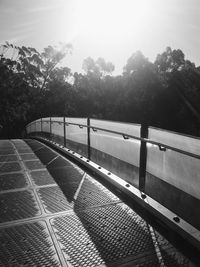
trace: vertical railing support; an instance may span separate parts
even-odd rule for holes
[[[41,134],[42,136],[43,128],[43,124],[42,126],[43,121],[41,117]]]
[[[37,122],[35,120],[35,134],[33,135],[36,135],[37,126]]]
[[[64,147],[66,147],[66,119],[64,116],[63,121],[63,128],[64,142]]]
[[[50,116],[50,140],[52,137],[52,120]]]
[[[147,153],[147,143],[145,141],[141,141],[140,152],[140,158],[139,175],[139,191],[140,189],[143,193],[145,190],[145,185],[146,175],[146,171]],[[142,124],[141,127],[141,132],[140,134],[141,138],[148,138],[148,126]]]
[[[87,118],[87,127],[88,125],[87,130],[87,150],[88,158],[90,161],[91,155],[90,140],[90,118]]]

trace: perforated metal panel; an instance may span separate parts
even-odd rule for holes
[[[33,153],[25,153],[27,154],[22,154],[20,155],[23,161],[24,160],[25,162],[25,160],[29,160],[36,159],[37,158],[35,154]]]
[[[0,177],[0,191],[12,189],[18,188],[22,188],[28,185],[28,182],[24,174],[22,173],[11,173],[13,174],[7,173],[9,174],[1,174]]]
[[[145,258],[150,255],[150,260],[154,262],[154,267],[158,262],[157,257],[155,253],[154,246],[145,221],[140,217],[125,206],[121,205],[110,206],[89,210],[71,215],[54,218],[52,223],[55,232],[68,261],[74,266],[97,266],[101,264],[108,264],[130,257],[136,264],[138,259],[144,259],[141,261],[145,262]]]
[[[48,169],[50,173],[54,178],[58,184],[63,185],[66,183],[67,184],[72,182],[73,183],[80,183],[84,174],[84,171],[79,168],[75,167],[77,168],[70,166],[66,166],[68,167],[57,168],[51,169],[53,168],[48,168]]]
[[[100,206],[117,202],[121,201],[113,194],[103,186],[96,182],[97,183],[93,183],[87,178],[86,178],[83,183],[81,187],[78,195],[76,201],[75,199],[75,204],[74,208],[75,210],[80,209],[84,209],[89,208],[95,206]]]
[[[0,175],[0,190],[11,190],[6,192],[1,191],[0,196],[0,266],[34,266],[66,266],[66,263],[79,267],[90,266],[128,267],[139,266],[151,267],[164,266],[172,267],[185,266],[191,267],[195,266],[161,235],[155,231],[155,236],[152,236],[149,225],[136,213],[118,199],[115,195],[73,163],[60,157],[48,170],[39,160],[48,161],[52,154],[48,154],[48,150],[44,149],[45,153],[36,153],[39,159],[31,161],[32,153],[20,155],[30,171],[22,170],[18,172],[12,173],[12,166],[7,168],[8,173]],[[26,144],[16,139],[13,143],[17,149],[27,149]],[[31,145],[42,151],[43,145],[31,140]],[[23,188],[28,182],[30,191]]]
[[[1,164],[0,173],[1,175],[1,173],[12,172],[16,172],[21,170],[21,167],[19,163],[17,162],[8,162],[10,163],[5,162]]]
[[[56,168],[57,170],[57,168],[70,167],[71,165],[71,163],[70,162],[65,160],[64,158],[59,156],[60,157],[58,157],[52,162],[48,165],[48,169],[52,169]]]
[[[6,140],[0,140],[0,149],[7,149],[12,148],[12,143],[11,145],[10,141]]]
[[[4,162],[17,161],[18,159],[19,158],[15,155],[0,155],[0,162]]]
[[[44,205],[46,213],[53,213],[67,210],[72,209],[73,205],[73,203],[70,203],[66,197],[58,186],[52,186],[54,187],[49,187],[38,189],[39,195]]]
[[[11,148],[12,149],[8,148],[10,149],[0,149],[0,155],[8,155],[15,154],[15,151]]]
[[[31,148],[33,152],[40,149],[44,147],[41,143],[34,140],[28,139],[24,141],[26,142],[26,144]]]
[[[31,170],[43,169],[46,167],[38,160],[34,160],[30,161],[25,161],[25,164],[28,169]]]
[[[49,173],[47,170],[43,170],[39,171],[35,170],[35,171],[30,172],[30,175],[35,184],[38,185],[55,184],[55,180],[53,178]]]
[[[61,266],[57,255],[47,228],[45,222],[38,222],[36,223],[26,224],[8,228],[0,229],[0,240],[1,238],[0,247],[0,266],[34,266],[48,267],[57,266]]]
[[[32,153],[33,151],[29,148],[25,148],[23,149],[17,149],[17,152],[20,154]]]
[[[92,183],[89,179],[85,179],[83,184],[71,183],[66,183],[61,185],[61,187],[57,186],[43,188],[39,189],[39,194],[46,208],[46,212],[55,212],[62,211],[74,208],[75,210],[84,209],[92,207],[97,206],[119,202],[119,199],[110,192],[105,187]]]
[[[12,141],[11,141],[15,146],[16,147],[27,147],[26,142],[25,144],[24,140],[20,139],[12,139]]]
[[[50,149],[46,147],[44,147],[40,149],[35,151],[35,153],[42,163],[46,165],[47,164],[53,160],[53,159],[57,157],[57,154],[53,151]]]
[[[0,223],[14,220],[27,218],[32,217],[33,217],[40,214],[39,208],[37,204],[32,191],[31,190],[27,191],[12,192],[6,193],[0,195],[0,208],[1,206],[0,213]]]

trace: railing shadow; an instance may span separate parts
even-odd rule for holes
[[[121,264],[126,264],[126,266],[161,266],[156,253],[155,241],[150,232],[147,222],[136,213],[130,209],[117,197],[105,187],[93,179],[88,175],[84,175],[84,171],[72,163],[58,155],[50,149],[46,147],[42,148],[42,144],[35,141],[26,141],[37,156],[46,167],[48,171],[57,184],[63,196],[72,208],[74,213],[70,215],[65,215],[54,218],[54,227],[65,252],[68,256],[68,259],[71,264],[77,266],[96,266],[101,264],[105,266],[118,266]],[[171,263],[176,267],[181,266],[180,256],[172,251],[172,246],[168,243],[161,248],[161,259],[165,262],[165,266],[172,266]],[[59,194],[55,200],[59,202]]]
[[[47,147],[43,146],[41,143],[34,141],[30,140],[26,140],[26,142],[31,148],[35,154],[44,165],[53,179],[63,192],[69,203],[70,203],[74,200],[74,196],[77,190],[82,179],[82,178],[84,171],[80,172],[73,167],[73,164],[59,156],[58,155],[58,154]]]

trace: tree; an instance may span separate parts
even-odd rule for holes
[[[100,74],[99,69],[94,60],[94,59],[91,58],[91,57],[87,57],[89,58],[84,59],[82,66],[83,69],[87,75],[91,75],[92,74],[98,77],[99,75],[100,77]]]
[[[115,69],[114,65],[110,62],[106,62],[104,58],[99,58],[96,60],[96,64],[98,67],[99,71],[103,77],[104,76],[107,74],[111,74],[114,70]]]
[[[83,62],[83,63],[82,67],[86,74],[91,76],[91,75],[97,78],[103,77],[107,74],[111,74],[114,70],[115,69],[114,65],[110,62],[106,62],[104,58],[99,57],[96,61],[90,57],[87,57]]]
[[[144,56],[140,51],[136,51],[136,52],[132,54],[132,56],[128,59],[126,64],[124,68],[124,75],[129,75],[135,72],[136,71],[142,71],[142,70],[152,64],[148,61],[148,59],[144,57]]]
[[[19,128],[24,128],[26,120],[28,115],[28,111],[30,107],[30,92],[28,83],[24,80],[22,78],[20,73],[17,73],[15,69],[16,63],[11,60],[6,58],[1,54],[0,59],[0,123],[2,126],[1,134],[3,138],[8,138],[12,136],[16,137],[20,132]],[[15,129],[15,131],[12,130]]]
[[[185,59],[184,53],[179,49],[173,50],[168,46],[165,51],[157,56],[155,63],[154,63],[158,72],[162,75],[165,85],[165,92],[162,93],[164,98],[162,102],[163,104],[161,109],[165,108],[165,113],[168,114],[168,120],[163,122],[167,127],[172,129],[172,130],[184,132],[188,134],[192,133],[196,135],[200,133],[200,112],[199,108],[200,94],[200,74],[194,63],[190,62],[191,61]]]
[[[40,88],[41,91],[47,87],[48,82],[51,78],[52,74],[56,67],[66,55],[66,54],[71,52],[72,46],[69,44],[65,44],[58,48],[51,46],[45,47],[43,51],[44,52],[40,53],[34,48],[22,46],[22,47],[15,46],[7,42],[5,45],[1,46],[2,57],[8,57],[12,56],[11,60],[13,64],[13,71],[20,73],[23,78],[31,87],[36,88]]]
[[[18,47],[8,43],[0,47],[0,123],[3,127],[2,136],[6,138],[19,137],[22,130],[28,122],[44,116],[66,116],[89,117],[138,123],[142,123],[157,127],[189,134],[200,135],[200,110],[199,106],[200,98],[200,67],[196,68],[194,64],[185,58],[184,54],[180,49],[174,50],[168,48],[156,58],[154,63],[150,62],[140,51],[133,53],[124,67],[123,75],[114,76],[110,75],[114,69],[114,65],[100,57],[96,60],[89,57],[84,60],[83,64],[84,74],[78,73],[72,74],[69,68],[60,64],[64,56],[70,52],[71,46],[65,46],[62,50],[48,45],[40,54],[35,48],[25,47]],[[73,79],[74,83],[70,84],[69,79]]]
[[[55,86],[61,83],[66,83],[67,78],[71,75],[70,69],[66,67],[58,67],[58,65],[64,57],[71,49],[71,45],[65,45],[59,50],[51,46],[46,47],[43,52],[39,53],[35,48],[27,47],[17,47],[7,42],[0,47],[0,124],[3,125],[3,135],[9,137],[13,133],[12,129],[15,129],[16,137],[28,121],[41,117],[46,97],[46,93],[45,92],[53,88],[49,86],[53,80]]]
[[[181,49],[176,49],[173,50],[169,47],[167,47],[165,51],[161,54],[158,54],[154,64],[157,68],[158,72],[163,73],[169,73],[175,71],[180,71],[184,69],[187,69],[191,67],[195,67],[195,65],[188,60],[185,60],[185,56]]]
[[[163,88],[162,82],[159,75],[156,70],[154,65],[139,51],[137,51],[128,59],[124,69],[123,78],[124,76],[124,87],[123,92],[120,96],[120,99],[124,99],[121,103],[121,109],[125,111],[125,115],[128,120],[137,121],[135,122],[151,125],[158,121],[156,112],[157,106],[157,99],[162,92]]]

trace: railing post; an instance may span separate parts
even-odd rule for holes
[[[35,134],[33,135],[36,135],[37,126],[37,122],[35,120]]]
[[[144,193],[145,189],[146,171],[147,153],[147,145],[145,141],[141,141],[140,152],[140,158],[139,175],[139,190],[143,191]],[[140,134],[141,138],[148,138],[148,126],[144,124],[142,124],[141,127],[141,132]]]
[[[41,134],[42,136],[43,129],[42,125],[43,121],[41,117]]]
[[[90,118],[87,118],[87,127],[88,125],[87,130],[87,146],[88,152],[87,150],[88,154],[88,159],[90,160],[91,155],[90,142]]]
[[[50,116],[50,140],[52,136],[52,121]]]
[[[63,125],[64,129],[63,127],[64,133],[64,147],[66,147],[66,127],[65,126],[66,122],[66,118],[64,116],[63,121]]]

